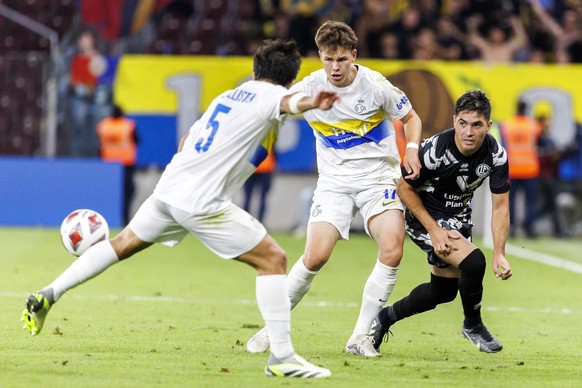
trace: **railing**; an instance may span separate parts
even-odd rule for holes
[[[44,155],[51,158],[56,156],[57,144],[57,82],[56,73],[57,65],[60,61],[59,42],[59,36],[56,31],[4,5],[0,3],[0,15],[14,22],[31,31],[48,39],[50,43],[50,62],[48,74],[47,85],[45,90],[46,96],[46,109],[44,113],[44,129],[41,133],[41,142]]]

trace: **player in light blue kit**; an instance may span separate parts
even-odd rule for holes
[[[275,141],[287,113],[295,114],[316,108],[329,110],[338,97],[336,92],[320,91],[310,96],[300,93],[290,94],[288,89],[298,74],[301,61],[295,42],[278,40],[267,42],[259,48],[254,56],[254,78],[233,90],[225,92],[213,100],[207,110],[180,141],[179,149],[163,173],[152,195],[145,201],[127,227],[113,239],[98,243],[90,248],[55,280],[40,291],[29,296],[22,318],[25,328],[35,335],[40,332],[49,309],[68,290],[98,275],[112,265],[158,242],[171,246],[177,244],[190,232],[221,258],[239,260],[257,269],[256,288],[257,302],[272,341],[270,357],[264,370],[268,376],[322,378],[331,375],[329,370],[313,365],[296,354],[290,339],[290,306],[286,283],[286,255],[260,222],[231,202],[232,197],[265,157]]]
[[[292,309],[310,289],[313,279],[329,259],[338,239],[348,239],[350,226],[356,213],[360,211],[365,223],[365,230],[378,246],[378,256],[374,267],[365,285],[359,317],[345,348],[346,352],[367,357],[376,357],[381,355],[374,347],[368,334],[373,320],[388,299],[395,285],[405,237],[403,212],[404,208],[396,193],[396,185],[401,176],[400,164],[392,118],[404,122],[407,148],[403,163],[410,179],[417,179],[420,168],[418,149],[421,133],[421,122],[406,95],[391,84],[382,74],[355,63],[357,38],[350,26],[340,22],[328,21],[319,28],[315,38],[323,68],[314,72],[293,86],[290,90],[310,94],[330,89],[338,93],[341,98],[329,111],[306,112],[304,116],[313,129],[316,140],[317,159],[319,178],[313,199],[304,254],[291,269],[287,277]],[[248,352],[264,352],[269,346],[268,330],[262,329],[247,343]]]

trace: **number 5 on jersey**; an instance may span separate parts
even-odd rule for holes
[[[218,120],[216,119],[219,113],[223,113],[228,114],[232,108],[222,104],[217,104],[209,120],[205,129],[210,131],[206,140],[202,135],[198,140],[195,145],[195,149],[200,153],[207,152],[212,143],[220,124]]]

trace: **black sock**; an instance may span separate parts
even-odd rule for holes
[[[483,286],[482,284],[486,266],[486,260],[484,255],[481,250],[475,249],[458,265],[461,271],[461,275],[459,281],[459,290],[462,302],[465,318],[464,325],[468,327],[477,325],[482,322],[480,313],[481,309],[481,304],[483,292]]]
[[[458,288],[458,279],[454,278],[445,278],[436,276],[432,274],[430,283],[424,283],[419,285],[411,291],[409,295],[395,303],[390,307],[386,313],[388,316],[388,321],[392,324],[400,320],[411,316],[420,313],[434,309],[438,304],[450,302],[455,299]]]
[[[380,322],[384,325],[391,326],[395,321],[393,311],[391,313],[391,310],[393,310],[392,306],[388,306],[381,309],[378,315]]]

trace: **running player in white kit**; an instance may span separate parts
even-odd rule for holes
[[[145,201],[127,227],[113,239],[97,243],[81,256],[55,280],[40,291],[29,296],[22,318],[25,328],[35,335],[40,332],[50,307],[68,290],[98,275],[113,264],[125,259],[157,242],[172,246],[179,242],[190,232],[221,258],[237,260],[248,264],[257,270],[256,287],[257,303],[272,339],[271,354],[264,371],[269,376],[321,378],[331,375],[329,370],[313,365],[296,354],[290,339],[290,305],[286,284],[286,255],[260,222],[231,202],[231,198],[264,158],[276,139],[287,112],[295,114],[317,108],[329,110],[338,97],[334,91],[320,91],[309,97],[303,93],[290,94],[288,89],[297,76],[301,61],[295,42],[278,40],[267,42],[259,48],[254,56],[254,79],[216,97],[202,116],[180,141],[179,149],[163,173],[152,195]]]
[[[372,322],[389,297],[395,284],[405,236],[403,212],[404,208],[396,193],[397,182],[401,176],[400,161],[391,118],[404,122],[407,148],[403,164],[409,179],[417,179],[420,169],[418,146],[421,135],[421,122],[406,95],[387,80],[382,74],[355,63],[357,38],[350,26],[340,22],[328,21],[319,28],[315,38],[323,68],[314,72],[293,86],[290,90],[310,94],[322,90],[335,90],[341,98],[330,110],[323,112],[310,111],[303,114],[315,133],[319,178],[313,199],[304,254],[291,269],[287,281],[292,309],[310,289],[314,278],[330,257],[338,239],[348,239],[350,226],[357,211],[363,216],[366,231],[379,247],[376,263],[365,285],[360,312],[355,328],[345,347],[346,352],[367,357],[376,357],[380,355],[371,342],[369,335]],[[270,339],[266,330],[262,328],[247,344],[247,352],[264,352],[269,346]]]

